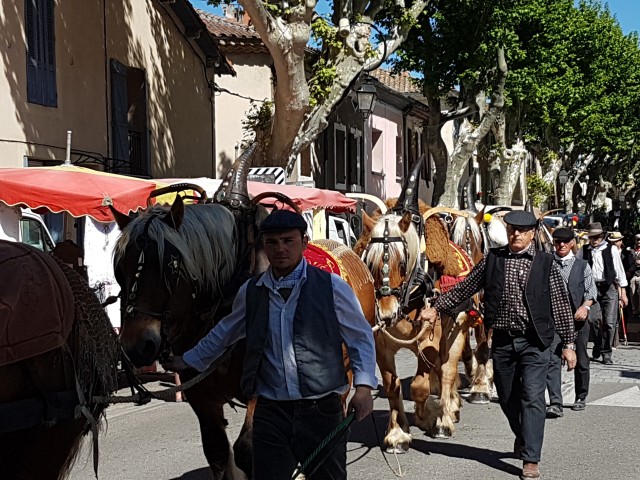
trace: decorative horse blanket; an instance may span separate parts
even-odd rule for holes
[[[319,245],[312,243],[308,243],[307,247],[303,255],[309,264],[325,271],[339,275],[346,281],[346,273],[342,267],[341,269],[340,261],[333,256],[330,252]]]
[[[445,293],[454,287],[458,283],[466,278],[473,268],[473,264],[468,254],[458,245],[451,241],[449,241],[449,245],[451,252],[455,257],[461,271],[457,277],[446,275],[442,275],[439,281],[440,292]]]
[[[0,366],[15,362],[41,354],[63,345],[71,330],[75,315],[74,298],[70,287],[61,269],[49,255],[25,244],[0,240]]]

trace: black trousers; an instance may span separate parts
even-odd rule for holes
[[[550,347],[542,347],[534,329],[529,329],[525,334],[515,337],[494,329],[492,344],[492,356],[494,372],[494,379],[501,407],[515,436],[521,439],[523,446],[521,459],[527,462],[540,462],[544,432],[546,407],[545,400],[546,377],[550,356]]]
[[[298,464],[304,462],[328,434],[345,418],[340,397],[335,393],[317,400],[283,401],[273,401],[259,398],[255,410],[253,422],[253,480],[290,480]],[[346,480],[346,454],[347,434],[343,432],[332,441],[329,447],[331,454],[322,462],[313,475],[307,475],[316,468],[318,462],[312,462],[306,472],[307,478],[319,480]],[[320,453],[319,460],[324,455]]]
[[[590,372],[590,360],[587,350],[587,346],[589,338],[590,326],[588,320],[583,322],[574,322],[578,335],[575,342],[577,362],[574,372],[575,394],[575,400],[581,399],[585,400],[589,392]],[[563,406],[563,401],[561,389],[562,363],[562,349],[563,345],[557,332],[550,347],[551,352],[549,366],[547,374],[547,389],[549,393],[550,405]]]

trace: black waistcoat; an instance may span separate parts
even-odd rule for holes
[[[616,278],[616,274],[612,254],[612,246],[610,243],[602,252],[602,256],[604,268],[604,280],[610,285],[614,282]],[[592,249],[590,245],[586,245],[582,247],[583,251],[583,259],[587,261],[591,267],[593,266]]]
[[[303,397],[310,397],[322,395],[338,389],[348,383],[345,371],[338,321],[335,312],[331,274],[307,264],[306,272],[307,278],[301,289],[293,320],[293,344],[298,371],[300,391]],[[256,285],[261,275],[249,281],[246,297],[246,351],[241,386],[244,395],[248,398],[254,397],[256,377],[260,368],[262,356],[269,336],[269,288]]]
[[[587,261],[583,259],[576,258],[569,275],[568,284],[567,283],[572,310],[574,313],[580,306],[582,304],[585,292],[585,279],[584,272]]]
[[[542,252],[536,252],[531,265],[524,296],[527,310],[541,344],[546,348],[550,345],[554,337],[554,327],[552,319],[551,302],[549,280],[551,269],[553,265],[553,256]],[[491,250],[486,259],[484,298],[485,310],[485,323],[487,329],[491,328],[499,307],[504,290],[505,272],[505,263],[509,250],[507,246]]]

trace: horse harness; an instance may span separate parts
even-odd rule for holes
[[[383,237],[375,237],[370,240],[369,245],[363,254],[363,258],[367,255],[370,245],[376,243],[382,243],[383,247],[382,281],[380,287],[375,289],[376,305],[381,298],[394,296],[399,299],[398,317],[414,323],[408,316],[411,312],[424,305],[425,297],[432,291],[429,287],[430,278],[423,268],[425,259],[421,257],[407,278],[408,247],[405,238],[401,236],[391,237],[389,229],[389,219],[385,219],[385,225]],[[401,242],[405,259],[400,264],[400,273],[404,280],[399,288],[391,288],[389,284],[390,267],[389,262],[390,258],[389,249],[391,244]],[[412,222],[416,228],[419,239],[423,235],[424,227],[422,216],[412,213]],[[382,326],[378,308],[376,308],[376,324]]]

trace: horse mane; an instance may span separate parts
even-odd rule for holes
[[[406,272],[412,272],[419,258],[420,252],[420,239],[413,223],[410,223],[409,227],[406,232],[402,232],[399,225],[402,216],[394,213],[390,213],[379,216],[374,227],[370,233],[370,238],[383,238],[386,225],[386,220],[389,220],[389,236],[394,237],[400,236],[406,240],[408,258],[404,259],[406,263]],[[383,264],[384,247],[384,243],[369,243],[365,261],[374,275],[381,273],[381,269]],[[397,259],[399,261],[403,260],[405,250],[401,250],[399,242],[388,243],[389,257]]]
[[[147,236],[156,243],[159,259],[164,258],[165,241],[177,249],[182,259],[182,267],[187,275],[206,292],[217,294],[230,279],[236,264],[237,231],[233,215],[226,207],[216,204],[194,204],[185,206],[184,217],[180,229],[176,230],[160,219],[148,223]],[[164,216],[169,210],[168,206],[156,205],[143,212],[126,227],[116,244],[114,251],[114,260],[117,264],[123,257],[127,246],[142,236],[150,216]],[[166,267],[161,261],[161,272]]]
[[[469,228],[472,238],[475,240],[476,244],[480,244],[482,240],[482,237],[480,229],[478,225],[473,218],[469,218],[461,216],[455,219],[452,227],[451,238],[453,242],[460,246],[464,246],[467,228]]]
[[[489,248],[500,247],[507,245],[508,241],[507,233],[506,228],[503,222],[497,219],[492,219],[487,225],[486,231],[487,235],[488,244]]]

